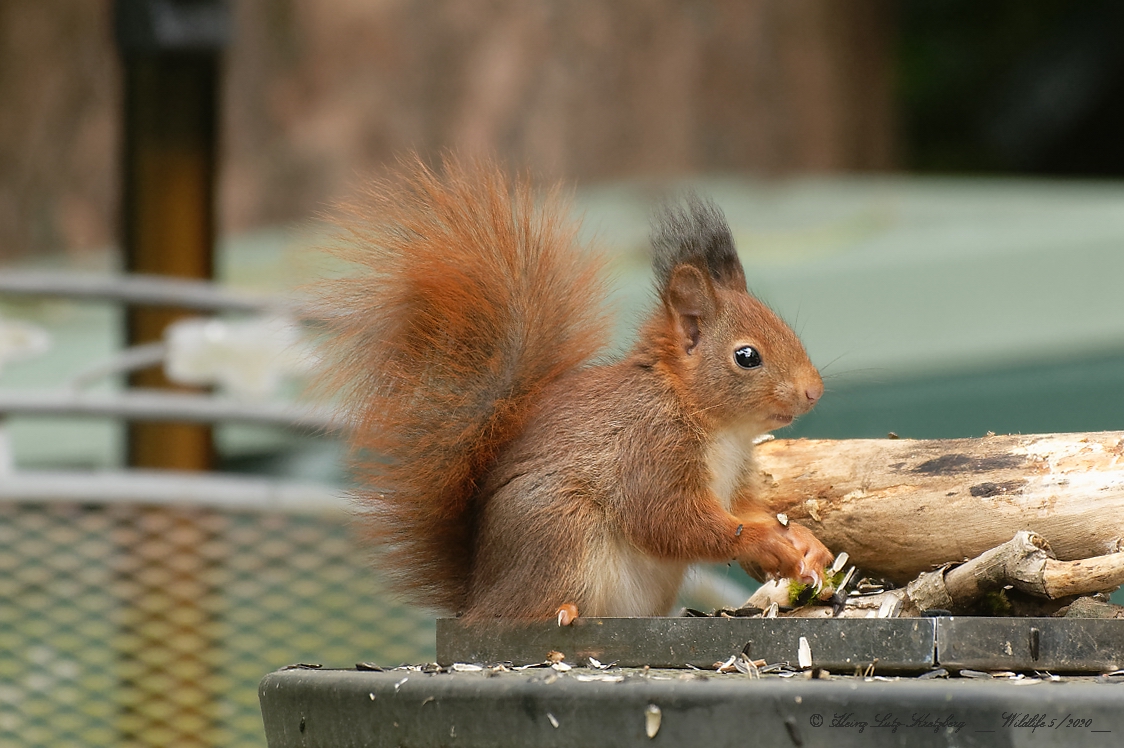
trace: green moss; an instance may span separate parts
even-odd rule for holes
[[[787,591],[787,597],[789,605],[795,608],[802,607],[811,602],[821,590],[829,588],[836,589],[842,582],[844,575],[843,571],[833,574],[829,573],[829,569],[825,568],[821,573],[821,577],[825,582],[818,588],[814,585],[805,583],[795,580],[789,580]]]
[[[987,593],[980,598],[978,605],[980,612],[985,615],[998,616],[1011,616],[1012,606],[1004,590],[999,590]]]

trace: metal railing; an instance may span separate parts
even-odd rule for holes
[[[427,613],[393,604],[368,566],[368,552],[350,535],[350,505],[342,488],[251,476],[132,470],[75,471],[18,469],[0,458],[0,746],[265,746],[255,688],[263,674],[298,661],[345,667],[370,660],[393,664],[433,658],[433,623]],[[300,404],[148,390],[84,391],[95,379],[159,360],[168,350],[158,343],[92,366],[70,386],[52,390],[0,390],[0,436],[4,417],[81,417],[227,424],[232,422],[324,433],[339,427],[330,411]],[[86,302],[159,304],[238,314],[285,308],[273,300],[248,298],[198,282],[143,278],[4,273],[0,278],[1,295],[52,296]]]

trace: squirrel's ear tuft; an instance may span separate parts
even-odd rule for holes
[[[674,270],[678,265],[691,264],[707,274],[715,285],[736,290],[745,290],[746,284],[743,268],[737,255],[730,229],[719,207],[712,201],[689,191],[680,204],[665,204],[659,207],[654,214],[651,240],[655,275],[661,289],[667,288]]]

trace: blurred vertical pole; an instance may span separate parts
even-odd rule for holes
[[[229,11],[225,0],[114,0],[115,28],[124,71],[122,240],[126,271],[203,279],[212,278],[220,58],[230,35]],[[216,516],[203,510],[156,508],[139,508],[130,531],[121,533],[120,573],[127,584],[119,642],[122,744],[138,746],[216,746],[218,731],[214,665],[218,657],[212,603],[216,596],[205,549]],[[210,428],[186,424],[131,423],[128,428],[128,461],[133,467],[204,470],[212,467],[213,451]],[[185,312],[133,306],[126,310],[126,336],[130,346],[160,340],[167,325]],[[130,379],[131,386],[171,387],[160,369],[136,372]]]
[[[115,26],[124,64],[124,126],[122,234],[126,271],[203,279],[212,278],[220,55],[229,35],[228,11],[224,0],[117,0]],[[206,470],[212,466],[213,454],[210,428],[185,424],[135,423],[128,425],[128,464],[137,467]],[[127,344],[136,345],[160,340],[167,324],[184,314],[175,310],[133,307],[126,311]],[[172,388],[158,367],[133,374],[131,386]]]

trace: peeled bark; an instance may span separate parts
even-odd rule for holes
[[[852,562],[867,572],[903,584],[941,565],[970,559],[1006,542],[1022,529],[1041,535],[1061,561],[1084,559],[1124,550],[1124,431],[1065,434],[993,436],[974,439],[940,440],[777,440],[758,445],[757,458],[760,474],[759,494],[771,509],[807,526],[832,550],[849,552]]]

